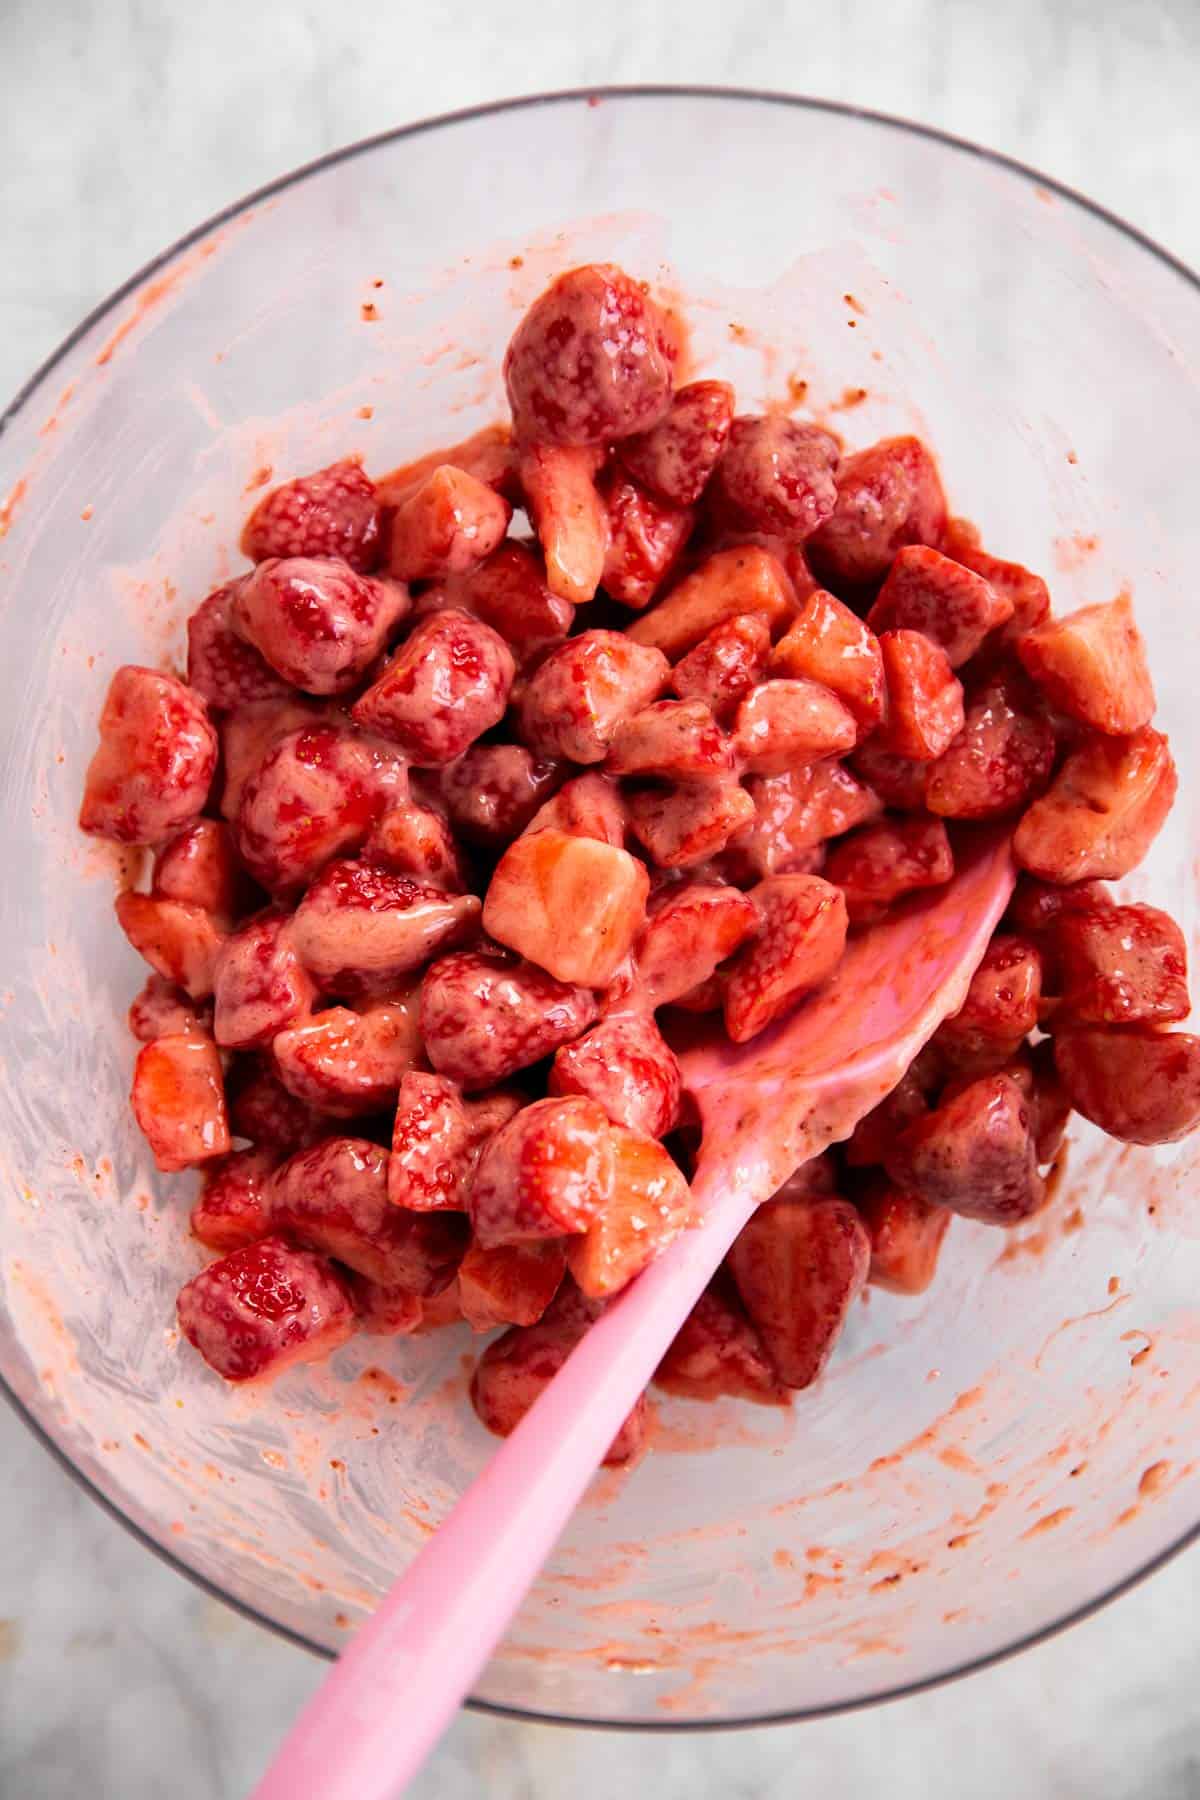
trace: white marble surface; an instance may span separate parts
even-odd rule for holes
[[[1008,0],[744,1],[738,10],[717,0],[610,0],[602,7],[539,4],[335,5],[313,0],[157,0],[0,0],[0,108],[6,152],[0,174],[0,388],[5,399],[86,310],[156,250],[246,190],[340,143],[423,115],[537,87],[676,79],[789,88],[921,118],[1019,155],[1093,195],[1194,263],[1200,263],[1197,83],[1200,13],[1192,0]],[[1191,1551],[1109,1611],[1017,1660],[964,1683],[873,1712],[796,1728],[702,1737],[605,1736],[463,1716],[414,1791],[424,1800],[598,1800],[618,1792],[756,1800],[804,1792],[995,1800],[1180,1800],[1200,1794],[1200,1550]],[[156,1562],[83,1496],[0,1408],[0,1796],[10,1800],[238,1800],[322,1668],[251,1626]]]

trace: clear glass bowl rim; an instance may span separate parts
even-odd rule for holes
[[[0,414],[0,435],[10,428],[79,340],[159,271],[216,230],[257,205],[330,168],[396,142],[466,123],[535,108],[600,100],[708,99],[795,108],[852,119],[923,139],[1004,170],[1097,218],[1174,272],[1200,296],[1200,276],[1188,264],[1114,212],[1023,161],[934,126],[846,102],[763,89],[663,83],[577,87],[508,98],[454,110],[363,138],[318,157],[255,189],[192,228],[139,269],[88,313],[41,364]],[[509,1719],[581,1729],[615,1729],[651,1733],[747,1729],[832,1716],[903,1699],[992,1667],[1082,1622],[1151,1576],[1200,1538],[1200,1518],[1163,1551],[1083,1605],[1000,1648],[925,1677],[858,1698],[809,1708],[799,1707],[731,1719],[665,1720],[583,1719],[469,1698],[468,1709]],[[333,1660],[333,1652],[231,1596],[141,1529],[81,1471],[0,1375],[0,1392],[45,1450],[107,1514],[171,1569],[257,1625],[321,1658]]]

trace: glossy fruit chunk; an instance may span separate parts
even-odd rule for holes
[[[852,1205],[834,1196],[801,1199],[773,1199],[760,1206],[735,1242],[727,1260],[741,1299],[762,1340],[779,1380],[789,1388],[802,1389],[816,1381],[826,1366],[851,1306],[866,1281],[870,1259],[869,1234]]]
[[[518,1113],[489,1140],[480,1158],[470,1196],[471,1221],[478,1243],[487,1247],[584,1232],[612,1202],[615,1171],[614,1130],[601,1106],[585,1098],[551,1098],[535,1102]]]
[[[441,959],[428,970],[421,988],[421,1035],[434,1068],[470,1091],[488,1088],[546,1056],[584,1032],[597,1016],[596,998],[588,988],[560,982],[537,967],[496,951],[458,953]]]
[[[993,1072],[1006,1063],[1038,1023],[1042,983],[1042,959],[1036,945],[1028,939],[1000,933],[994,936],[970,983],[964,1004],[958,1013],[941,1025],[933,1041],[953,1070],[958,1074]]]
[[[202,1271],[179,1292],[177,1311],[181,1332],[216,1372],[231,1383],[272,1378],[296,1362],[322,1359],[352,1334],[356,1318],[347,1285],[324,1257],[292,1246],[274,1236],[235,1251]]]
[[[609,1016],[584,1036],[557,1050],[548,1080],[548,1091],[554,1095],[580,1095],[599,1103],[613,1123],[655,1138],[666,1136],[678,1122],[681,1098],[681,1079],[678,1061],[659,1031],[650,1012]]]
[[[705,380],[677,388],[666,413],[650,430],[622,438],[618,452],[621,462],[640,483],[661,500],[682,507],[691,506],[700,498],[728,440],[734,409],[734,391],[728,383]]]
[[[522,745],[507,743],[479,743],[443,770],[439,792],[456,832],[469,843],[495,849],[501,848],[525,829],[561,779],[561,765],[550,759],[536,757]]]
[[[527,835],[544,830],[556,830],[621,847],[625,844],[627,833],[627,810],[617,783],[607,776],[589,771],[567,782],[554,797],[542,806],[526,828]]]
[[[608,544],[600,582],[606,593],[623,604],[636,609],[646,608],[669,576],[684,549],[693,526],[693,516],[689,509],[672,506],[655,498],[616,465],[612,465],[597,485],[607,512]]]
[[[203,1000],[213,993],[214,973],[223,938],[209,913],[200,907],[129,891],[119,894],[115,903],[116,918],[129,941],[157,973],[196,1000]]]
[[[840,583],[852,588],[884,577],[896,553],[910,544],[937,545],[946,516],[945,502],[937,467],[928,449],[916,438],[908,436],[885,440],[844,459],[838,472],[836,508],[806,548],[815,569],[836,588]]]
[[[776,775],[841,754],[853,747],[858,733],[853,714],[831,690],[813,681],[802,679],[768,679],[746,695],[737,709],[733,737],[734,753],[749,774]]]
[[[361,854],[364,861],[453,894],[462,893],[467,884],[465,870],[456,843],[447,823],[440,815],[409,801],[405,801],[381,814],[364,843]]]
[[[758,683],[766,671],[771,645],[770,626],[760,613],[735,614],[716,625],[675,666],[670,677],[674,691],[682,700],[696,700],[706,705],[715,717],[724,722],[739,702]],[[780,668],[779,673],[792,674],[792,669]]]
[[[1175,1142],[1200,1126],[1200,1038],[1184,1033],[1160,1033],[1143,1029],[1118,1030],[1080,1028],[1055,1034],[1054,1060],[1071,1105],[1110,1136],[1129,1143],[1152,1144]]]
[[[1084,607],[1063,618],[1049,621],[1026,633],[1016,645],[1022,664],[1054,706],[1074,719],[1111,735],[1127,735],[1149,724],[1155,711],[1155,697],[1143,640],[1137,627],[1129,594],[1122,594],[1110,603]]]
[[[721,852],[737,832],[749,824],[754,815],[754,803],[749,794],[732,778],[654,785],[626,793],[630,830],[652,862],[664,869],[687,869],[705,862]]]
[[[611,1130],[613,1166],[611,1194],[598,1217],[566,1245],[567,1266],[582,1294],[601,1300],[618,1292],[644,1268],[691,1222],[691,1190],[676,1164],[661,1144],[637,1131],[616,1127]]]
[[[143,667],[125,665],[112,679],[99,721],[100,742],[88,768],[79,821],[82,831],[128,844],[157,844],[192,821],[204,807],[217,763],[217,738],[201,698],[174,677]]]
[[[357,574],[347,563],[332,559],[298,557],[262,562],[236,586],[230,603],[230,624],[286,682],[314,695],[340,694],[354,687],[380,652],[411,604],[404,585]]]
[[[658,649],[675,661],[699,644],[715,627],[732,618],[745,615],[761,616],[774,634],[782,632],[794,613],[793,587],[780,561],[763,548],[752,545],[716,551],[684,578],[648,612],[633,622],[626,635],[633,643]]]
[[[280,908],[271,908],[244,923],[222,946],[214,971],[216,1042],[229,1049],[251,1049],[268,1043],[283,1029],[309,1014],[316,994],[315,984],[301,963],[294,940],[292,916]]]
[[[785,1392],[773,1369],[761,1339],[744,1308],[730,1277],[723,1270],[705,1291],[676,1336],[656,1371],[655,1384],[669,1393],[701,1401],[727,1396],[765,1404],[780,1404]]]
[[[585,765],[604,761],[620,723],[638,713],[662,692],[670,675],[666,660],[658,651],[631,644],[628,635],[606,630],[586,631],[549,652],[530,680],[520,704],[521,732],[528,746],[540,756],[564,758]]]
[[[926,1292],[933,1280],[941,1247],[952,1216],[948,1208],[932,1205],[917,1194],[907,1192],[883,1180],[873,1185],[858,1201],[859,1212],[870,1238],[871,1254],[868,1279],[871,1285],[911,1297]]]
[[[193,1001],[181,990],[158,974],[151,974],[129,1008],[128,1021],[130,1032],[139,1042],[148,1043],[162,1036],[182,1034],[195,1031],[211,1034],[213,1008]]]
[[[251,561],[261,562],[271,558],[310,557],[339,558],[360,573],[368,573],[376,567],[381,553],[381,511],[376,490],[357,458],[344,458],[310,475],[294,478],[271,490],[257,505],[244,525],[240,548]]]
[[[285,681],[250,643],[236,633],[231,622],[232,600],[241,584],[240,578],[213,591],[187,621],[187,680],[192,689],[215,710],[229,710],[249,702],[285,698],[289,688]]]
[[[835,693],[853,715],[862,733],[870,732],[883,719],[886,703],[886,688],[882,656],[875,632],[848,607],[824,590],[814,589],[801,604],[795,620],[773,650],[770,663],[771,675],[818,682]]]
[[[291,940],[300,961],[323,990],[341,995],[380,994],[395,988],[402,978],[473,934],[480,918],[480,901],[472,894],[454,894],[364,862],[340,859],[330,864],[313,880],[297,907],[291,926]]]
[[[651,1008],[673,1003],[703,982],[759,930],[760,914],[752,899],[732,886],[690,880],[667,890],[660,901],[653,903],[635,955],[642,992]]]
[[[452,607],[477,616],[506,641],[520,664],[569,634],[574,616],[574,606],[549,590],[544,562],[528,542],[511,540],[504,541],[490,556],[470,570],[424,592],[417,603],[417,614]]]
[[[917,818],[868,825],[836,844],[825,863],[825,878],[843,889],[851,924],[862,924],[879,917],[898,897],[914,890],[942,886],[953,877],[953,858],[945,828],[940,821]]]
[[[485,1248],[472,1242],[459,1268],[458,1291],[463,1314],[476,1332],[489,1331],[500,1325],[533,1326],[543,1317],[561,1284],[566,1266],[564,1247],[557,1241],[542,1241]]]
[[[1052,724],[1034,708],[1019,682],[998,678],[976,693],[967,707],[963,727],[951,744],[926,770],[923,791],[925,806],[937,815],[950,818],[981,819],[1001,817],[1019,810],[1047,784],[1057,750]]]
[[[724,1011],[726,1031],[734,1043],[746,1043],[806,994],[815,990],[829,977],[844,952],[848,924],[845,897],[838,889],[819,877],[797,874],[771,877],[758,884],[750,896],[759,915],[759,934],[733,964],[725,991]]]
[[[446,463],[435,468],[422,482],[400,499],[390,521],[388,569],[401,582],[442,578],[468,571],[489,556],[504,540],[513,508],[495,489],[463,470]]]
[[[465,1210],[476,1158],[471,1124],[457,1086],[446,1078],[414,1069],[405,1074],[400,1084],[387,1175],[387,1195],[394,1205],[421,1212]]]
[[[931,1203],[986,1223],[1011,1226],[1037,1211],[1045,1200],[1045,1186],[1038,1172],[1030,1106],[1020,1087],[1006,1073],[980,1077],[908,1127],[888,1150],[884,1166],[897,1185]]]
[[[893,755],[926,763],[942,755],[962,730],[964,720],[963,691],[942,649],[918,631],[901,629],[883,632],[879,640],[888,692],[888,710],[885,724],[877,731],[874,744]]]
[[[1016,831],[1013,847],[1019,864],[1037,876],[1064,884],[1094,879],[1117,879],[1129,873],[1144,857],[1169,812],[1177,787],[1177,776],[1166,738],[1148,727],[1126,737],[1093,736],[1067,757],[1049,790],[1029,808]]]
[[[235,1152],[206,1167],[201,1195],[191,1214],[191,1233],[207,1247],[225,1253],[267,1236],[266,1181],[280,1160],[274,1152],[251,1148]]]
[[[1159,1025],[1184,1020],[1190,1009],[1187,976],[1187,953],[1182,931],[1166,913],[1146,905],[1108,906],[1092,911],[1080,908],[1062,912],[1053,927],[1053,944],[1060,974],[1061,1007],[1054,1017],[1055,1030],[1065,1023],[1092,1025]]]
[[[605,767],[615,775],[684,779],[723,775],[734,768],[731,743],[715,721],[709,708],[702,701],[658,700],[618,725]]]
[[[548,589],[561,601],[576,607],[592,601],[603,575],[609,544],[609,521],[607,509],[594,481],[602,458],[593,450],[536,443],[523,449],[518,470],[526,508],[543,553]]]
[[[421,1056],[415,1005],[379,1000],[357,1011],[334,1006],[277,1034],[271,1047],[280,1076],[288,1090],[319,1112],[334,1117],[349,1117],[381,1111],[394,1100],[402,1078]]]
[[[131,1104],[138,1124],[149,1145],[158,1168],[169,1173],[225,1154],[230,1148],[222,1070],[216,1046],[210,1038],[195,1032],[160,1037],[142,1047],[135,1063]]]
[[[903,628],[921,633],[939,646],[954,669],[973,657],[991,632],[1012,618],[1012,600],[993,589],[983,577],[928,546],[912,545],[899,550],[868,616],[868,623],[877,634]]]
[[[837,440],[820,426],[802,424],[778,412],[764,416],[744,415],[734,418],[724,453],[717,467],[713,486],[719,498],[748,528],[803,541],[832,515],[837,501],[836,473],[840,457]]]
[[[359,724],[394,743],[418,766],[436,766],[452,761],[503,717],[515,673],[515,662],[506,644],[490,627],[464,613],[450,609],[421,620],[372,686],[352,706],[352,715]]]
[[[599,988],[607,985],[630,950],[644,921],[649,882],[645,867],[627,852],[593,839],[545,829],[516,839],[500,859],[489,885],[483,911],[483,924],[490,935],[562,981]]]
[[[204,817],[182,831],[159,848],[153,863],[152,891],[155,896],[199,907],[213,916],[215,922],[227,927],[242,908],[249,888],[240,871],[229,827],[219,820]]]

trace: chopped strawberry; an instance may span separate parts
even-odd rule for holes
[[[552,595],[574,607],[591,602],[603,576],[609,545],[609,521],[607,509],[594,481],[601,459],[593,450],[538,443],[523,450],[518,467],[526,510],[533,524],[544,557],[547,585]]]
[[[243,908],[248,897],[228,826],[217,820],[204,818],[187,827],[160,848],[153,862],[152,891],[154,896],[203,908],[220,925],[226,928]]]
[[[453,1283],[431,1301],[424,1301],[404,1287],[376,1282],[353,1271],[346,1271],[345,1279],[354,1304],[360,1329],[371,1335],[395,1336],[412,1334],[426,1326],[428,1311],[438,1308],[449,1296],[453,1321],[458,1319],[457,1284]]]
[[[368,1140],[333,1136],[293,1155],[273,1174],[267,1191],[271,1228],[333,1257],[374,1282],[405,1289],[420,1299],[437,1294],[453,1280],[466,1243],[465,1220],[458,1214],[420,1214],[389,1204],[387,1188],[388,1152]]]
[[[553,798],[542,806],[526,828],[526,836],[545,830],[556,830],[621,847],[625,844],[627,832],[627,811],[617,783],[608,777],[589,771],[566,783]]]
[[[617,455],[634,477],[661,500],[680,507],[692,506],[700,498],[728,440],[734,409],[734,391],[729,384],[718,381],[699,381],[677,389],[665,414],[650,430],[622,438]]]
[[[457,1085],[442,1076],[411,1070],[400,1083],[387,1176],[388,1199],[395,1205],[419,1212],[465,1210],[475,1162],[474,1135]]]
[[[677,564],[693,528],[692,512],[657,500],[614,464],[605,472],[598,485],[608,518],[608,545],[601,580],[602,587],[615,601],[640,610],[649,604]]]
[[[339,1118],[378,1112],[393,1102],[403,1077],[421,1057],[416,1005],[380,1000],[357,1011],[335,1006],[278,1033],[271,1047],[284,1086],[321,1113]]]
[[[1169,812],[1177,787],[1177,776],[1166,738],[1147,727],[1127,737],[1092,736],[1067,757],[1049,790],[1028,809],[1015,834],[1014,848],[1018,862],[1033,874],[1063,884],[1095,879],[1117,879],[1129,873],[1143,858]]]
[[[813,681],[801,679],[770,679],[751,691],[741,702],[737,710],[733,740],[735,754],[749,773],[775,776],[850,750],[858,737],[853,714],[831,690]]]
[[[481,428],[465,440],[448,447],[436,449],[390,471],[374,484],[380,501],[385,507],[395,507],[419,487],[439,468],[447,465],[469,474],[513,502],[519,498],[516,477],[515,453],[508,425],[492,424]]]
[[[503,854],[492,876],[484,903],[483,922],[489,935],[562,981],[600,988],[608,984],[629,952],[645,920],[648,877],[644,866],[625,850],[591,839],[549,829],[517,838]]]
[[[270,908],[244,923],[222,946],[215,968],[215,1040],[226,1049],[250,1049],[269,1043],[279,1032],[310,1013],[317,989],[301,964],[293,938],[292,916],[279,908]]]
[[[388,993],[405,976],[429,962],[437,953],[455,947],[476,934],[481,904],[474,894],[454,894],[367,863],[341,859],[331,863],[312,881],[295,911],[290,938],[300,961],[324,991],[345,996]]]
[[[728,1396],[763,1404],[778,1404],[784,1399],[784,1389],[776,1376],[759,1335],[743,1307],[732,1279],[722,1270],[701,1296],[657,1368],[654,1384],[672,1394],[702,1401]]]
[[[1200,1037],[1141,1028],[1121,1030],[1082,1028],[1057,1033],[1054,1039],[1055,1063],[1072,1106],[1109,1135],[1129,1143],[1156,1144],[1177,1141],[1200,1126]]]
[[[732,618],[745,615],[761,616],[775,635],[781,633],[794,616],[794,596],[789,578],[777,558],[756,545],[744,545],[716,551],[684,578],[647,613],[633,622],[626,635],[633,643],[654,648],[675,661],[699,644],[715,627]]]
[[[754,818],[754,804],[749,794],[736,781],[716,779],[650,787],[631,792],[626,797],[631,831],[653,862],[663,869],[686,869],[704,863],[724,849],[734,835]]]
[[[439,815],[408,800],[382,813],[362,847],[362,860],[453,894],[462,893],[467,885],[465,870],[456,844],[447,824]]]
[[[818,877],[798,874],[774,876],[762,881],[750,893],[760,919],[759,935],[741,953],[729,973],[724,1002],[726,1032],[735,1044],[749,1041],[802,997],[816,989],[829,977],[844,952],[848,925],[845,899],[838,889]]]
[[[943,1206],[984,1223],[1010,1226],[1038,1211],[1045,1199],[1045,1186],[1038,1173],[1030,1102],[1008,1074],[990,1074],[972,1082],[910,1125],[892,1144],[884,1161],[889,1175],[904,1190],[921,1195],[929,1204]]]
[[[181,990],[158,974],[151,974],[129,1009],[128,1022],[131,1033],[139,1042],[148,1043],[160,1037],[195,1032],[212,1034],[212,1007],[194,1002]]]
[[[273,1151],[252,1148],[235,1152],[206,1167],[201,1195],[191,1214],[191,1233],[208,1248],[224,1253],[257,1241],[267,1235],[268,1227],[265,1193],[266,1181],[280,1160]]]
[[[354,687],[379,654],[411,603],[403,585],[360,575],[340,560],[296,557],[262,562],[237,585],[231,598],[230,621],[234,630],[249,643],[282,678],[299,689],[317,695],[341,694]]]
[[[620,723],[614,735],[606,766],[613,775],[654,776],[669,779],[700,778],[730,772],[733,766],[732,746],[704,702],[666,699],[656,701]]]
[[[228,821],[236,821],[246,783],[258,772],[270,751],[285,737],[302,726],[325,723],[330,711],[322,703],[294,695],[287,697],[288,692],[280,682],[283,697],[259,699],[236,705],[221,722],[220,735],[224,780],[221,802],[221,816]]]
[[[170,1173],[225,1154],[230,1146],[221,1063],[214,1041],[198,1032],[162,1036],[144,1045],[136,1058],[131,1103],[138,1124],[149,1145],[158,1168]]]
[[[843,1148],[843,1156],[848,1168],[861,1168],[883,1163],[895,1138],[911,1123],[929,1110],[928,1101],[930,1086],[923,1073],[930,1060],[927,1056],[923,1065],[920,1059],[908,1069],[894,1088],[869,1112],[861,1118]]]
[[[183,989],[192,999],[203,1000],[213,993],[214,973],[223,938],[209,914],[200,907],[125,890],[114,902],[117,920],[132,946],[165,979]]]
[[[893,755],[927,763],[942,755],[962,730],[964,720],[963,691],[942,649],[918,631],[903,630],[885,631],[879,639],[884,665],[888,695],[888,719],[875,735],[875,744]]]
[[[959,1074],[990,1074],[1008,1062],[1028,1034],[1037,1026],[1042,986],[1042,960],[1037,946],[1031,940],[999,933],[992,940],[971,981],[964,1004],[958,1013],[941,1024],[933,1040],[936,1048],[943,1053],[947,1064]]]
[[[110,685],[99,723],[100,742],[88,768],[79,824],[83,831],[127,844],[157,844],[190,823],[203,809],[216,767],[218,741],[202,699],[174,677],[146,668],[128,665],[118,669]]]
[[[729,852],[738,878],[758,879],[768,875],[812,872],[813,853],[820,844],[876,817],[882,809],[878,797],[837,760],[829,759],[774,776],[750,778],[745,785],[755,807],[754,817],[731,841]]]
[[[280,1237],[271,1237],[240,1249],[204,1269],[180,1291],[177,1303],[178,1322],[184,1335],[218,1374],[231,1383],[272,1378],[294,1363],[323,1359],[352,1335],[355,1321],[354,1308],[345,1282],[324,1257],[291,1247]]]
[[[440,788],[450,819],[458,833],[470,843],[500,849],[525,829],[561,779],[561,765],[553,760],[536,757],[523,746],[509,743],[475,744],[443,771]]]
[[[1155,697],[1143,643],[1127,592],[1107,604],[1086,606],[1062,619],[1048,621],[1023,635],[1017,646],[1021,662],[1054,706],[1074,719],[1111,735],[1126,735],[1148,725],[1155,711]]]
[[[737,1238],[729,1255],[729,1266],[742,1301],[759,1334],[779,1380],[788,1388],[805,1388],[817,1380],[827,1364],[852,1303],[866,1282],[870,1259],[870,1244],[866,1229],[852,1205],[838,1197],[773,1200],[761,1205]]]
[[[884,440],[843,460],[837,476],[837,503],[833,513],[805,548],[817,574],[827,577],[834,589],[843,584],[852,589],[883,577],[896,554],[907,545],[937,545],[946,516],[945,500],[936,464],[926,446],[912,436]]]
[[[558,277],[526,312],[509,345],[504,360],[504,378],[517,434],[551,444],[599,446],[652,427],[668,411],[675,349],[669,320],[644,289],[613,264],[597,263],[575,268]]]
[[[530,680],[520,704],[522,734],[530,748],[541,756],[559,757],[586,764],[603,762],[620,723],[638,713],[662,692],[670,675],[666,659],[657,651],[631,643],[627,635],[605,630],[588,630],[549,652]]]
[[[574,620],[574,606],[552,593],[546,581],[544,563],[527,542],[507,540],[482,562],[463,575],[450,578],[440,589],[427,591],[418,603],[418,615],[437,597],[439,611],[447,605],[475,615],[502,637],[522,664],[569,634]]]
[[[725,450],[715,472],[712,489],[719,506],[750,530],[781,534],[790,540],[805,540],[832,515],[837,501],[836,473],[840,457],[838,441],[820,426],[802,424],[778,412],[763,416],[744,415],[734,418]]]
[[[417,766],[436,766],[452,761],[503,717],[515,672],[513,656],[504,641],[484,623],[456,610],[446,610],[420,622],[374,683],[354,704],[351,714],[359,724],[399,745]]]
[[[571,1237],[566,1246],[566,1264],[583,1295],[602,1300],[621,1290],[654,1259],[692,1220],[691,1194],[687,1182],[668,1152],[655,1140],[639,1132],[618,1126],[612,1129],[613,1174],[611,1194],[600,1213],[579,1236]]]
[[[1053,942],[1060,974],[1061,1007],[1054,1017],[1054,1029],[1069,1025],[1160,1025],[1184,1020],[1190,1011],[1186,946],[1181,930],[1166,913],[1146,905],[1108,906],[1095,911],[1076,909],[1060,913],[1053,927]]]
[[[1053,927],[1060,916],[1074,911],[1098,911],[1114,904],[1108,889],[1099,882],[1085,882],[1066,886],[1045,882],[1023,873],[1019,878],[1006,917],[1007,921],[1016,931],[1034,934],[1045,933]]]
[[[586,1098],[546,1098],[522,1109],[485,1144],[470,1193],[471,1220],[478,1242],[485,1247],[585,1232],[612,1201],[615,1165],[614,1131],[601,1107]]]
[[[851,924],[868,923],[881,916],[894,901],[908,892],[945,885],[954,875],[953,857],[944,825],[940,821],[914,818],[868,825],[836,844],[825,863],[825,878],[843,889]]]
[[[638,975],[649,1007],[674,1003],[712,975],[717,968],[759,930],[759,912],[753,901],[734,887],[691,880],[667,890],[660,904],[652,904],[636,953]]]
[[[548,1081],[548,1092],[554,1095],[583,1095],[602,1106],[613,1123],[658,1139],[668,1134],[678,1122],[681,1100],[681,1076],[678,1062],[648,1012],[608,1017],[579,1039],[557,1050]]]
[[[253,646],[235,632],[231,620],[232,601],[241,584],[241,578],[217,588],[187,620],[187,680],[192,689],[215,710],[229,710],[251,702],[282,699],[288,694],[288,685]]]
[[[559,1288],[567,1266],[563,1244],[552,1241],[502,1245],[487,1249],[472,1242],[459,1268],[458,1289],[463,1314],[475,1332],[485,1332],[502,1325],[533,1326],[543,1317]]]
[[[926,811],[925,788],[929,764],[893,754],[879,747],[877,740],[873,738],[857,748],[850,760],[851,768],[886,807],[903,812],[922,812]]]
[[[702,701],[719,720],[725,720],[745,695],[755,687],[766,671],[771,645],[770,626],[760,613],[735,614],[715,626],[675,665],[671,677],[672,686],[680,699]],[[791,669],[779,669],[778,673],[791,674]]]
[[[931,1204],[921,1197],[883,1180],[871,1185],[858,1202],[859,1211],[870,1238],[871,1254],[868,1279],[871,1285],[912,1297],[925,1292],[933,1281],[941,1246],[953,1214],[947,1208]]]
[[[421,995],[421,1035],[434,1068],[470,1091],[487,1088],[538,1061],[585,1031],[597,1016],[597,1002],[591,990],[557,981],[537,967],[490,950],[452,955],[435,962],[425,975]]]
[[[470,1151],[475,1162],[487,1141],[528,1102],[528,1096],[517,1089],[498,1087],[490,1091],[468,1096],[464,1102],[470,1136]]]
[[[1013,610],[1008,623],[1003,630],[1003,638],[1013,639],[1041,624],[1050,611],[1050,597],[1045,582],[1021,564],[997,558],[981,548],[978,531],[965,520],[951,518],[947,522],[939,544],[944,553],[983,577],[998,595],[1010,602]]]
[[[442,578],[466,572],[486,559],[504,541],[512,511],[510,504],[490,486],[464,470],[443,463],[400,499],[391,518],[388,559],[389,570],[400,582]]]
[[[326,1128],[310,1109],[285,1088],[275,1068],[253,1057],[235,1059],[227,1084],[231,1135],[249,1140],[257,1147],[275,1152],[280,1159],[313,1142]]]
[[[981,576],[934,549],[920,544],[901,548],[868,615],[868,623],[877,634],[902,629],[920,632],[940,647],[953,669],[972,658],[989,634],[1012,618],[1012,603]]]
[[[1030,704],[1019,683],[1003,679],[991,682],[971,700],[960,734],[925,772],[924,797],[927,808],[939,816],[967,819],[998,818],[1021,808],[1044,787],[1053,766],[1056,745],[1051,723]]]
[[[862,733],[869,732],[882,721],[887,701],[882,655],[875,633],[851,609],[823,589],[814,589],[802,603],[794,621],[775,647],[769,666],[772,676],[815,681],[833,691],[853,715]]]
[[[241,550],[253,562],[279,557],[337,557],[361,573],[369,573],[377,566],[381,552],[380,507],[375,488],[356,458],[345,458],[308,476],[298,477],[275,488],[260,500],[243,528]]]

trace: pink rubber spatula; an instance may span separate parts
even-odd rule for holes
[[[693,1191],[701,1223],[683,1234],[610,1305],[345,1651],[296,1723],[252,1800],[392,1800],[403,1792],[469,1690],[549,1554],[597,1466],[684,1320],[757,1204],[774,1193],[799,1165],[849,1134],[856,1122],[894,1086],[941,1021],[957,1010],[1011,893],[1014,878],[1007,840],[992,835],[962,855],[954,882],[853,938],[835,977],[818,996],[746,1046],[710,1041],[680,1059],[704,1125]]]

